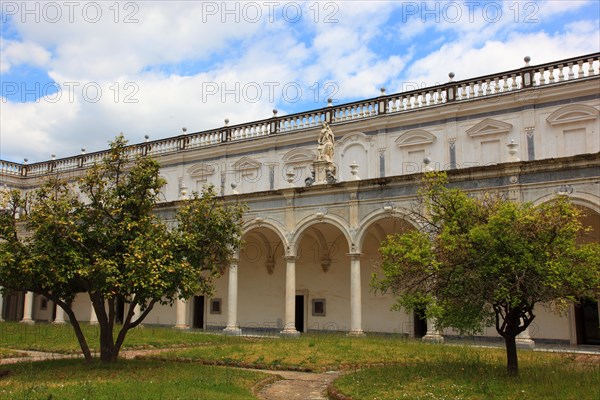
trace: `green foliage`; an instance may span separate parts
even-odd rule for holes
[[[419,193],[419,203],[414,216],[422,226],[422,230],[389,236],[380,249],[382,256],[382,277],[375,276],[372,283],[375,289],[383,292],[389,291],[398,297],[397,307],[412,310],[426,309],[427,317],[435,320],[438,328],[453,327],[462,333],[473,334],[494,322],[498,333],[513,344],[515,336],[527,328],[534,318],[534,305],[540,303],[552,304],[560,312],[569,303],[585,297],[599,296],[600,290],[600,245],[595,243],[578,246],[575,239],[585,230],[581,223],[581,211],[570,203],[567,197],[561,196],[537,206],[527,203],[517,203],[489,194],[474,198],[460,190],[447,187],[448,181],[445,174],[431,173],[426,175]]]
[[[217,199],[214,189],[208,188],[185,203],[176,217],[177,225],[171,228],[153,212],[165,182],[159,175],[159,164],[149,157],[133,157],[122,134],[111,143],[109,152],[101,162],[89,168],[85,176],[77,185],[54,178],[45,183],[42,187],[23,196],[19,191],[4,193],[2,208],[6,211],[0,216],[0,285],[9,289],[30,291],[44,295],[63,307],[79,336],[81,331],[70,306],[77,293],[88,293],[96,312],[101,329],[101,349],[109,361],[114,361],[127,331],[141,322],[156,303],[171,304],[177,297],[186,298],[198,292],[210,293],[212,278],[219,275],[231,256],[231,251],[239,246],[241,234],[241,218],[244,207],[238,204],[228,205]],[[115,321],[117,299],[128,305],[121,330],[115,341],[112,334]],[[133,318],[136,305],[143,311],[138,318]],[[85,340],[81,334],[82,349],[87,356]]]

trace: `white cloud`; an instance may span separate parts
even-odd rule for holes
[[[597,37],[597,30],[592,23],[588,23],[584,21],[573,25],[566,32],[549,34],[544,32],[528,33],[512,33],[506,41],[490,40],[486,41],[482,47],[473,47],[468,43],[459,42],[443,46],[438,50],[414,62],[407,72],[405,81],[415,82],[429,86],[441,82],[448,82],[448,72],[455,72],[455,80],[459,80],[522,67],[524,56],[530,56],[532,65],[543,63],[598,51],[600,47],[600,41]],[[596,34],[596,40],[589,39]]]
[[[47,65],[50,60],[51,56],[50,52],[45,49],[41,46],[32,42],[23,42],[1,38],[0,39],[0,73],[7,73],[12,67],[24,64],[33,65],[39,67]]]

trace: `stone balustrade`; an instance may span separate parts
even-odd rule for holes
[[[453,81],[454,74],[450,73],[450,81],[445,84],[389,95],[382,93],[379,97],[335,106],[331,103],[321,109],[278,117],[275,109],[272,118],[229,126],[227,120],[224,127],[203,132],[187,133],[178,136],[132,145],[129,155],[160,155],[195,148],[218,145],[227,142],[249,140],[274,134],[288,134],[303,130],[317,128],[323,120],[333,125],[353,121],[380,117],[385,114],[395,114],[444,104],[507,94],[538,87],[591,78],[600,75],[600,53],[586,55],[534,66],[529,65],[529,58],[525,59],[526,63],[523,68],[460,81]],[[101,160],[106,151],[92,153],[26,165],[0,160],[0,175],[39,176],[51,173],[70,171],[87,167]]]

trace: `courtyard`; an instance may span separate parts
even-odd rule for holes
[[[351,399],[507,399],[525,398],[550,399],[597,399],[600,393],[597,383],[600,378],[600,353],[592,347],[577,348],[539,345],[537,349],[542,351],[520,350],[521,373],[518,378],[507,377],[504,365],[505,352],[492,341],[478,342],[467,339],[447,341],[443,344],[429,344],[400,335],[369,335],[365,337],[349,337],[342,333],[325,331],[307,333],[299,338],[281,338],[277,336],[229,336],[198,331],[148,326],[136,329],[127,339],[121,361],[111,366],[84,362],[70,326],[45,324],[28,325],[2,321],[0,329],[0,396],[4,399],[103,399],[108,398],[139,399],[255,399],[314,398],[324,398]],[[96,326],[86,324],[85,333],[95,345]]]

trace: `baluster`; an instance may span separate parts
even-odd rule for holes
[[[568,64],[568,80],[570,80],[574,79],[573,63],[571,62],[569,63]]]
[[[595,75],[593,66],[593,62],[594,62],[593,58],[589,58],[591,59],[588,59],[588,76],[592,76]]]
[[[578,72],[577,77],[580,78],[584,77],[583,60],[578,60],[577,62],[578,68]]]
[[[516,74],[512,74],[511,77],[511,81],[510,90],[515,90],[517,87],[517,81]]]
[[[549,81],[550,83],[554,83],[555,81],[554,72],[554,68],[555,67],[551,66],[549,68]]]
[[[540,68],[539,73],[540,71],[540,86],[544,85],[545,83],[545,72],[544,68]]]
[[[508,83],[508,76],[504,75],[503,77],[502,75],[503,84],[502,88],[502,92],[504,92],[508,91],[509,88]]]
[[[565,77],[564,74],[563,68],[564,70],[564,66],[565,65],[561,64],[557,67],[559,68],[558,82],[561,82],[565,80],[564,77]]]

